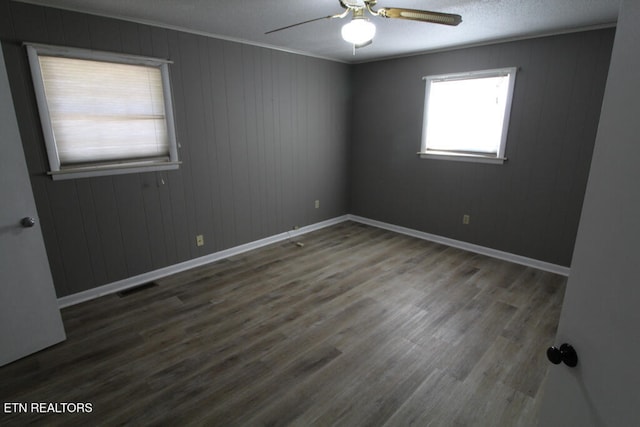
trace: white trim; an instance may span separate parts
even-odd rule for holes
[[[177,140],[175,132],[174,115],[171,85],[169,74],[169,64],[173,64],[172,60],[111,52],[25,42],[32,77],[50,168],[49,174],[54,180],[69,179],[130,173],[177,169],[181,163],[178,159]],[[41,57],[51,57],[71,59],[78,59],[107,64],[120,64],[132,66],[142,66],[159,70],[162,86],[162,92],[164,104],[164,120],[167,128],[168,160],[146,157],[143,161],[123,162],[116,161],[81,165],[63,165],[60,159],[57,141],[49,109],[50,105],[47,96],[41,64]]]
[[[34,90],[37,102],[37,105],[47,152],[50,170],[60,170],[60,163],[58,151],[52,131],[53,127],[50,116],[47,100],[45,93],[44,81],[39,60],[38,51],[32,46],[26,45],[27,52]]]
[[[23,42],[23,46],[30,50],[34,51],[38,54],[75,59],[83,59],[95,61],[114,62],[125,64],[148,66],[153,67],[157,67],[163,64],[173,64],[173,60],[168,59],[127,54],[123,53],[102,51],[89,49],[29,42]]]
[[[256,249],[314,231],[347,221],[352,221],[391,231],[429,241],[438,243],[503,260],[566,276],[570,274],[570,269],[566,267],[461,241],[456,240],[374,220],[354,215],[349,214],[334,218],[245,244],[173,265],[67,296],[57,299],[60,309],[118,292],[137,286],[177,273]]]
[[[77,7],[66,6],[55,4],[51,1],[31,0],[12,0],[17,2],[52,8],[113,19],[191,34],[264,48],[289,53],[351,65],[355,65],[372,62],[406,58],[436,53],[447,52],[459,50],[540,38],[618,27],[616,21],[599,24],[578,26],[570,28],[547,31],[534,32],[521,35],[506,37],[500,37],[483,41],[450,45],[440,48],[433,48],[404,53],[383,55],[361,60],[354,56],[352,60],[340,59],[261,42],[253,41],[237,37],[228,36],[155,21],[149,19],[135,18],[114,14],[92,11]]]
[[[517,70],[517,67],[504,67],[502,68],[486,69],[474,71],[457,72],[423,76],[422,79],[426,81],[434,81],[436,82],[443,81],[468,80],[478,78],[489,77],[508,76],[513,73],[514,75]]]
[[[181,161],[172,162],[169,161],[161,163],[143,163],[137,162],[126,164],[106,164],[103,170],[101,166],[93,166],[84,168],[80,167],[46,172],[51,176],[53,180],[62,180],[101,176],[105,176],[105,172],[109,175],[114,175],[136,173],[164,171],[169,170],[177,170],[182,163]]]
[[[282,241],[304,234],[334,225],[349,220],[348,215],[344,215],[307,226],[294,230],[282,233],[221,251],[149,272],[114,282],[74,294],[58,298],[59,309],[118,292],[156,280],[167,276],[210,263],[246,252],[274,243]]]
[[[472,162],[477,162],[501,164],[504,162],[508,131],[516,78],[518,67],[505,67],[499,68],[423,76],[425,83],[425,93],[421,145],[420,158]],[[429,122],[430,110],[437,106],[431,105],[435,102],[431,98],[432,86],[437,83],[445,83],[459,81],[471,81],[478,79],[496,78],[497,77],[507,77],[506,97],[502,112],[502,126],[499,140],[495,152],[470,153],[459,150],[442,150],[435,148],[429,148],[429,141],[428,137],[430,127]]]
[[[449,238],[407,228],[354,215],[348,215],[349,220],[403,234],[425,240],[443,244],[487,256],[523,265],[558,274],[569,277],[570,269],[571,268],[506,252]]]
[[[356,65],[385,60],[391,60],[409,58],[418,56],[449,52],[466,49],[489,46],[527,40],[558,36],[583,32],[600,30],[617,27],[617,21],[598,24],[581,26],[551,31],[534,32],[519,36],[505,37],[500,37],[484,41],[456,44],[439,48],[435,48],[393,55],[351,61],[348,63]],[[24,0],[18,0],[16,1],[29,2]]]
[[[165,29],[216,39],[248,45],[288,53],[346,64],[351,62],[335,58],[311,53],[289,48],[256,41],[199,30],[189,28],[178,25],[174,25],[147,19],[130,17],[112,13],[106,13],[86,10],[82,8],[66,6],[55,4],[49,1],[25,0],[13,0],[18,2],[68,11],[101,17],[113,19]]]
[[[502,164],[508,159],[504,157],[491,157],[479,154],[472,154],[429,150],[426,152],[418,152],[417,154],[423,159],[431,159],[442,160],[459,161],[468,162],[485,163]]]

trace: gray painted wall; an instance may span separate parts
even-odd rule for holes
[[[353,66],[95,16],[0,0],[0,34],[27,161],[58,297],[68,295],[286,231],[297,225],[304,225],[351,213],[562,265],[569,265],[587,178],[614,33],[607,30],[515,42]],[[180,154],[184,164],[179,171],[137,174],[54,182],[45,175],[48,167],[23,41],[39,42],[169,58],[176,62],[171,68]],[[414,154],[419,150],[424,90],[423,75],[516,65],[522,67],[517,80],[507,153],[510,160],[503,166],[423,160]],[[205,247],[195,247],[195,234],[205,235]],[[462,214],[471,214],[471,225],[462,226]],[[315,199],[321,200],[320,209],[313,208]]]
[[[348,124],[347,119],[349,76],[347,65],[117,20],[0,0],[0,34],[27,161],[58,298],[268,236],[348,213]],[[23,41],[47,43],[173,59],[171,69],[180,157],[185,164],[177,171],[125,175],[54,182],[45,175],[48,167]],[[205,247],[195,247],[195,235],[204,234]],[[313,207],[316,199],[320,200],[320,209]]]
[[[614,35],[614,29],[602,30],[499,44],[358,65],[352,68],[353,80],[351,182],[350,212],[357,215],[565,266],[570,265],[595,138]],[[497,165],[420,159],[416,154],[420,148],[424,94],[423,76],[428,75],[495,68],[507,66],[521,66],[517,76],[506,153],[509,160],[503,165]],[[462,225],[463,214],[471,214],[471,224]]]

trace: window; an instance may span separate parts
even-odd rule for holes
[[[168,69],[169,61],[151,58],[33,44],[26,44],[50,166],[50,173],[54,179],[61,179],[179,168]]]
[[[505,160],[504,156],[513,91],[515,83],[516,67],[425,77],[426,87],[422,142],[420,154],[422,158],[435,158],[453,160],[501,163]]]

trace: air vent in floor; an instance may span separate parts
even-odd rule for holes
[[[143,284],[141,285],[126,289],[117,293],[118,297],[124,297],[158,286],[155,282],[151,282],[149,283]]]

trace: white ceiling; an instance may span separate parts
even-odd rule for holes
[[[341,40],[340,28],[348,19],[326,19],[267,35],[267,31],[302,21],[343,12],[337,0],[70,0],[23,0],[24,2],[45,5],[178,29],[346,62],[358,62],[496,41],[559,33],[614,25],[617,20],[619,0],[379,0],[377,7],[395,7],[419,9],[460,14],[464,21],[457,27],[378,17],[370,17],[377,27],[377,33],[372,45],[357,50],[353,57],[351,45]]]

